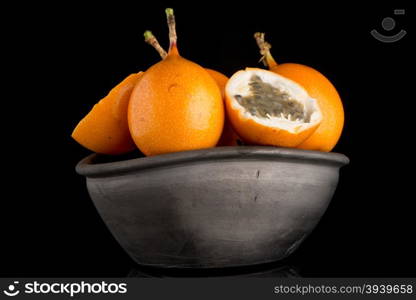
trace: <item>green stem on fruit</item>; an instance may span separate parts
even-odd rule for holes
[[[144,32],[145,42],[152,46],[159,54],[163,60],[167,55],[167,52],[163,49],[156,38],[152,33],[152,32],[148,30]]]
[[[174,12],[172,8],[168,8],[164,11],[166,12],[168,26],[169,28],[169,39],[170,41],[169,52],[177,52],[176,44],[177,44],[176,26]]]
[[[265,38],[265,33],[255,32],[254,37],[260,50],[260,52],[262,56],[260,60],[264,65],[270,69],[271,68],[278,65],[277,64],[276,62],[270,53],[271,45],[265,41],[264,36]]]

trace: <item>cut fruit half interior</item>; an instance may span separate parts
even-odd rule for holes
[[[275,73],[260,69],[248,68],[234,74],[227,83],[226,90],[226,102],[227,110],[233,126],[239,134],[249,142],[253,143],[292,147],[296,146],[314,132],[321,122],[322,116],[321,111],[315,99],[309,96],[306,90],[298,84],[293,81]]]

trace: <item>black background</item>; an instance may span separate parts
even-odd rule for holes
[[[316,68],[328,77],[337,88],[343,100],[346,117],[344,133],[334,151],[346,154],[352,160],[349,166],[342,168],[339,186],[329,208],[317,228],[286,263],[296,268],[301,276],[340,277],[416,276],[414,235],[416,222],[414,206],[413,160],[413,89],[410,48],[414,33],[410,27],[411,10],[404,16],[393,16],[393,9],[406,6],[365,7],[339,4],[306,5],[298,3],[288,7],[277,1],[273,7],[263,2],[231,4],[210,2],[189,4],[138,2],[134,5],[126,2],[113,1],[109,4],[100,3],[93,7],[73,3],[24,5],[2,12],[14,15],[7,23],[5,35],[11,40],[3,46],[8,53],[3,59],[13,65],[3,89],[3,178],[0,217],[0,276],[14,277],[21,276],[125,276],[135,266],[107,230],[89,198],[83,178],[75,173],[75,164],[89,152],[70,138],[71,131],[93,105],[128,74],[146,69],[159,60],[157,53],[143,41],[142,33],[149,28],[167,49],[168,38],[164,12],[165,7],[174,7],[176,16],[179,48],[182,56],[228,75],[247,66],[261,67],[253,32],[265,31],[267,40],[273,45],[272,52],[278,62],[297,62]],[[384,44],[374,39],[369,33],[374,28],[385,34],[397,33],[401,28],[408,30],[408,35],[398,43]],[[381,20],[388,16],[396,18],[396,28],[390,33],[382,29]]]

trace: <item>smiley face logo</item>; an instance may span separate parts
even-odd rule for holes
[[[385,43],[391,43],[396,42],[400,40],[405,36],[407,32],[405,30],[401,30],[397,33],[393,35],[385,35],[381,33],[374,29],[371,31],[371,35],[378,40]],[[383,29],[387,32],[392,30],[396,27],[396,23],[394,19],[390,17],[387,17],[382,20],[382,25]],[[403,9],[398,9],[394,10],[394,15],[403,15],[405,14],[405,10]]]
[[[21,292],[15,288],[19,283],[19,281],[14,281],[13,284],[10,284],[7,289],[3,291],[4,294],[10,297],[13,297],[19,294]]]

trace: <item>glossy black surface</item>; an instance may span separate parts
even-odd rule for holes
[[[292,265],[288,265],[285,261],[256,265],[248,267],[240,267],[213,269],[188,269],[166,268],[165,269],[136,265],[131,268],[126,277],[151,278],[181,278],[185,277],[190,278],[227,278],[248,277],[253,278],[265,278],[267,277],[278,278],[282,277],[287,278],[297,278],[302,277],[297,267]]]

